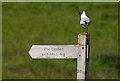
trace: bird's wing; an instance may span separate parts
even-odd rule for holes
[[[87,17],[83,17],[81,20],[81,21],[89,23],[87,22],[90,22],[90,19]]]
[[[86,25],[87,26],[91,24],[90,19],[87,17],[83,17],[80,22],[80,25],[84,25],[85,26]]]
[[[80,25],[84,25],[86,23],[84,21],[80,21]]]

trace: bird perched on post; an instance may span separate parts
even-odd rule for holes
[[[82,28],[86,27],[88,31],[88,27],[91,23],[90,20],[86,15],[85,11],[81,11],[76,14],[79,15],[77,14],[81,15],[80,25],[82,25]],[[83,30],[83,32],[84,32],[84,31]],[[87,32],[86,31],[86,33],[87,33]]]

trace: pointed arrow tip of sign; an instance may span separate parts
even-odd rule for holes
[[[32,59],[33,57],[31,54],[31,50],[28,51],[30,52],[28,52]]]

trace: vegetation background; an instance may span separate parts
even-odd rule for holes
[[[79,33],[80,33],[82,28],[79,24],[80,16],[76,16],[76,13],[81,10],[85,10],[87,14],[88,18],[89,16],[91,20],[91,26],[89,26],[90,41],[91,46],[90,51],[90,79],[117,79],[119,75],[118,74],[118,40],[118,3],[85,3],[77,2],[71,3],[67,2],[55,3],[40,2],[32,3],[33,2],[12,3],[8,2],[10,3],[2,3],[2,26],[3,24],[2,31],[2,46],[2,51],[3,59],[2,70],[3,76],[2,74],[3,79],[50,79],[76,79],[77,62],[75,59],[71,60],[67,59],[68,60],[43,60],[39,59],[35,60],[32,60],[28,53],[29,50],[33,44],[40,45],[50,45],[48,44],[57,45],[61,45],[77,44],[77,37]]]

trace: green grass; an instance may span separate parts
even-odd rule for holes
[[[80,33],[82,28],[79,24],[80,16],[76,16],[76,13],[81,10],[85,10],[88,16],[91,20],[91,26],[89,26],[90,42],[90,78],[93,79],[114,79],[118,78],[117,56],[118,52],[118,3],[3,3],[2,6],[2,26],[3,24],[2,30],[3,28],[2,33],[3,38],[2,42],[3,46],[2,45],[3,63],[2,68],[3,75],[1,76],[5,79],[24,79],[24,78],[28,79],[32,78],[33,79],[37,78],[38,79],[49,79],[47,78],[56,79],[74,79],[76,78],[76,74],[77,64],[76,60],[32,60],[28,53],[29,50],[33,44],[42,45],[44,44],[49,45],[49,44],[56,45],[60,45],[77,44],[77,37],[79,33]]]

